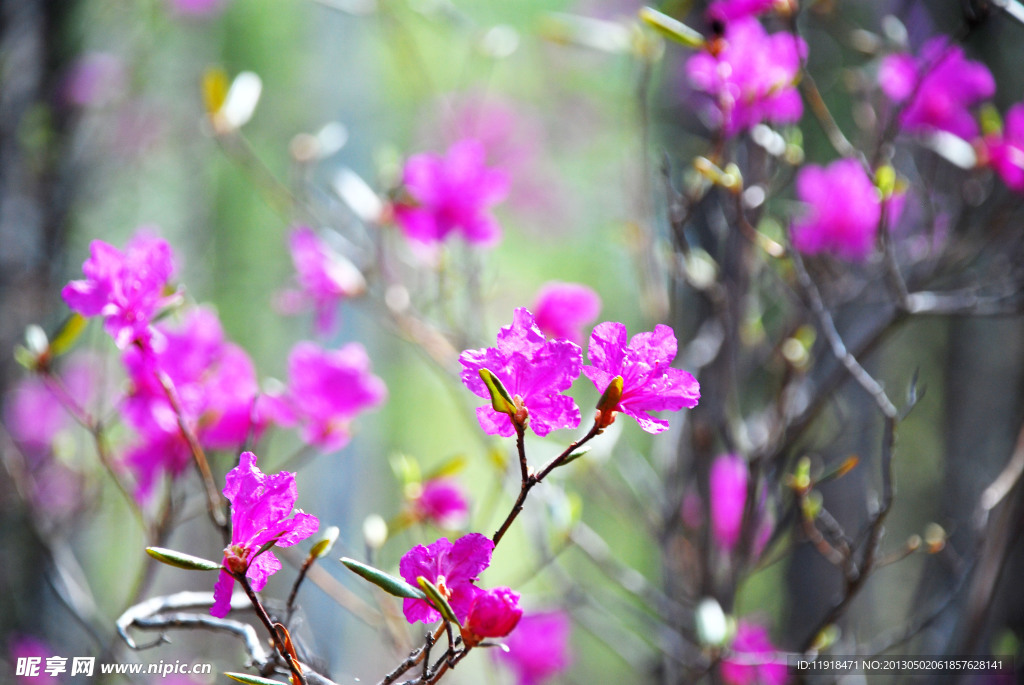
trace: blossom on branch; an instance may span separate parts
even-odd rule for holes
[[[500,587],[478,593],[474,598],[461,632],[464,642],[469,646],[475,646],[486,638],[499,638],[507,636],[515,629],[523,614],[522,610],[518,605],[520,595],[507,587]]]
[[[283,547],[291,546],[315,533],[320,525],[317,517],[300,511],[293,514],[297,493],[294,474],[289,471],[267,476],[256,465],[256,456],[251,452],[243,452],[239,464],[227,474],[223,494],[231,503],[232,534],[230,543],[224,550],[224,565],[214,589],[214,604],[210,611],[211,615],[222,618],[230,611],[231,596],[236,575],[244,574],[255,592],[262,590],[270,576],[282,568],[281,563],[269,549],[271,545]]]
[[[465,139],[453,144],[445,155],[423,153],[411,156],[403,168],[402,187],[406,197],[395,203],[394,211],[395,219],[411,242],[428,255],[453,232],[459,233],[469,243],[482,247],[493,247],[501,238],[501,228],[490,213],[490,207],[506,197],[509,181],[504,172],[486,167],[484,146],[476,139]]]
[[[172,252],[168,242],[145,231],[140,231],[127,245],[123,251],[103,241],[95,240],[90,244],[90,256],[83,264],[84,280],[71,281],[63,288],[61,295],[70,308],[86,317],[103,316],[106,330],[113,337],[118,348],[125,349],[135,342],[149,347],[152,337],[150,323],[157,312],[177,299],[177,293],[167,293],[167,284],[175,270]]]
[[[799,37],[783,32],[769,35],[758,21],[750,16],[727,23],[722,40],[709,42],[710,50],[695,53],[686,63],[686,73],[693,88],[712,97],[713,106],[708,113],[711,119],[710,125],[723,131],[725,135],[732,136],[766,121],[780,124],[798,122],[803,112],[802,102],[795,85],[800,71],[801,60],[806,54],[806,43]]]
[[[487,369],[500,380],[535,433],[543,437],[554,429],[578,427],[580,420],[580,411],[572,398],[562,395],[579,375],[582,364],[582,352],[579,346],[567,340],[547,340],[537,325],[532,314],[524,307],[514,311],[513,324],[499,330],[496,347],[464,351],[458,358],[463,367],[461,378],[465,386],[479,397],[490,399],[489,390],[479,376],[481,369]],[[515,428],[508,414],[497,412],[489,404],[477,409],[478,420],[485,433],[508,437],[514,434]]]
[[[414,587],[418,587],[417,577],[422,577],[433,583],[448,602],[461,623],[465,623],[477,595],[483,591],[474,585],[480,573],[489,566],[494,545],[490,539],[478,533],[464,535],[453,543],[446,538],[441,538],[427,546],[417,545],[403,555],[400,561],[399,568],[402,578]],[[441,616],[426,600],[405,598],[403,608],[406,619],[411,623],[419,622],[430,623],[440,620]]]
[[[535,314],[535,320],[538,326],[545,334],[555,338],[567,339],[578,345],[584,340],[583,328],[596,319],[601,309],[601,299],[593,289],[581,284],[556,281],[550,281],[542,286],[536,297],[532,310]]]
[[[1004,127],[1000,133],[986,136],[983,147],[988,162],[1011,190],[1019,193],[1024,191],[1024,103],[1018,103],[1010,108],[1006,115]]]
[[[287,314],[304,306],[312,305],[315,313],[316,331],[320,334],[332,333],[336,326],[337,307],[344,299],[362,294],[366,287],[365,279],[359,270],[347,259],[335,251],[308,226],[301,226],[293,230],[289,238],[289,246],[300,290],[282,293]]]
[[[969,109],[995,93],[995,81],[989,69],[982,63],[966,59],[960,46],[949,44],[947,38],[935,37],[926,42],[921,49],[919,58],[907,53],[890,55],[881,62],[878,77],[882,91],[892,100],[902,106],[898,121],[908,132],[946,131],[966,140],[973,140],[978,134],[978,124]]]
[[[643,430],[650,433],[658,433],[668,428],[668,422],[651,416],[649,412],[666,410],[675,411],[696,406],[700,397],[699,383],[688,371],[669,367],[677,352],[677,341],[672,328],[660,324],[651,332],[638,333],[629,341],[626,326],[616,322],[604,322],[595,327],[590,337],[588,355],[592,365],[583,367],[582,373],[593,382],[598,391],[603,393],[617,376],[623,377],[623,389],[619,400],[613,411],[625,413],[635,419]]]
[[[508,648],[507,652],[500,650],[493,650],[494,657],[506,665],[515,673],[518,685],[538,685],[568,668],[570,663],[569,640],[571,625],[568,615],[560,611],[524,614],[515,629],[504,642]]]
[[[443,528],[456,527],[465,520],[469,506],[465,495],[455,478],[434,478],[423,483],[410,484],[415,487],[407,487],[407,495],[410,501],[412,515],[415,520],[428,522]]]

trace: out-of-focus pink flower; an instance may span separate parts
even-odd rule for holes
[[[292,516],[297,496],[294,474],[289,471],[267,476],[256,465],[256,456],[251,452],[242,452],[238,465],[227,474],[223,494],[231,503],[231,517],[232,531],[231,542],[224,550],[224,567],[214,588],[215,603],[210,611],[211,615],[223,618],[230,610],[231,596],[235,580],[232,575],[244,574],[254,591],[262,590],[270,576],[281,568],[281,563],[270,550],[254,556],[265,545],[272,542],[279,547],[291,546],[315,533],[320,526],[316,516],[299,511]]]
[[[381,405],[387,397],[387,388],[379,377],[372,374],[370,360],[364,347],[358,343],[350,343],[337,350],[327,350],[312,342],[299,342],[291,351],[288,361],[288,393],[273,405],[272,413],[274,421],[283,425],[300,424],[300,438],[307,443],[326,451],[338,450],[349,442],[351,420],[361,412]]]
[[[468,646],[475,646],[486,638],[499,638],[509,635],[521,619],[523,612],[518,605],[520,595],[507,587],[501,587],[478,593],[474,599],[461,632],[463,639]]]
[[[125,349],[134,342],[148,346],[152,337],[150,326],[151,319],[162,308],[176,299],[176,295],[166,294],[166,286],[175,269],[171,248],[167,242],[153,235],[147,230],[142,230],[129,242],[124,251],[97,239],[90,244],[90,257],[83,263],[84,280],[70,281],[62,291],[62,297],[70,308],[88,317],[103,316],[106,330],[112,335],[118,348]]]
[[[510,668],[515,674],[518,685],[538,685],[568,668],[570,664],[569,639],[571,624],[568,616],[560,611],[524,614],[515,629],[504,642],[508,648],[507,652],[495,649],[492,653],[496,659]]]
[[[468,502],[462,489],[454,479],[448,478],[436,478],[427,481],[417,488],[411,500],[412,512],[415,519],[421,521],[426,521],[442,528],[451,528],[456,527],[464,521],[468,512]]]
[[[709,477],[710,507],[712,530],[715,540],[724,550],[731,551],[739,541],[747,493],[748,467],[745,459],[735,453],[719,456],[712,464]]]
[[[173,12],[186,16],[199,17],[211,16],[222,12],[228,0],[168,0],[170,6]]]
[[[725,23],[741,18],[755,16],[769,12],[776,6],[779,0],[716,0],[708,6],[707,15],[710,19]]]
[[[807,213],[791,226],[792,240],[795,248],[806,254],[830,253],[847,260],[860,261],[870,255],[875,245],[882,209],[880,194],[859,163],[852,159],[842,159],[832,163],[827,167],[808,165],[800,169],[796,179],[796,191],[798,199],[807,205]],[[902,207],[902,196],[891,199],[888,203],[888,224],[894,224]]]
[[[595,327],[590,337],[588,355],[592,365],[583,367],[582,373],[593,382],[598,391],[603,393],[614,378],[620,375],[623,379],[623,389],[621,397],[614,411],[622,412],[635,419],[643,430],[650,433],[658,433],[668,428],[668,421],[653,417],[649,412],[666,410],[675,411],[696,406],[700,396],[699,383],[689,372],[669,366],[677,353],[677,341],[672,328],[660,324],[651,332],[639,333],[627,342],[628,334],[625,324],[614,322],[604,322]]]
[[[16,684],[21,685],[59,685],[60,677],[56,671],[47,671],[47,659],[59,656],[44,642],[36,638],[28,636],[20,636],[12,641],[10,648],[10,655],[15,672]],[[23,672],[18,671],[19,666]]]
[[[906,131],[926,131],[935,129],[952,133],[966,140],[971,140],[977,136],[978,124],[969,109],[995,93],[995,82],[991,72],[984,64],[966,59],[961,46],[951,45],[942,36],[926,41],[918,58],[910,54],[896,54],[886,57],[880,65],[879,80],[883,92],[895,102],[903,106],[899,120]]]
[[[536,297],[533,308],[536,324],[547,335],[553,338],[563,338],[580,345],[584,339],[583,328],[595,320],[600,312],[601,306],[601,299],[594,290],[581,284],[552,281],[542,286]]]
[[[987,161],[999,175],[1010,189],[1016,192],[1024,192],[1024,103],[1018,103],[1010,108],[1005,117],[1004,130],[1000,133],[986,136],[983,148],[986,154]]]
[[[473,533],[464,536],[452,543],[446,538],[441,538],[427,546],[417,545],[403,555],[400,561],[399,568],[402,578],[414,587],[418,587],[417,577],[423,577],[433,583],[449,603],[461,623],[465,623],[475,597],[483,591],[474,585],[480,573],[489,566],[494,545],[490,539],[478,533]],[[440,620],[440,614],[424,600],[406,598],[402,606],[406,618],[411,624],[418,621],[429,623]]]
[[[727,685],[783,685],[787,680],[787,664],[785,656],[779,655],[771,643],[766,629],[757,624],[741,620],[737,626],[737,631],[730,648],[731,653],[723,658],[719,668],[722,679]]]
[[[407,160],[403,172],[403,188],[409,199],[398,202],[394,208],[395,219],[411,242],[428,255],[453,232],[458,233],[469,243],[482,247],[493,247],[501,238],[501,228],[490,213],[490,208],[507,196],[508,178],[504,172],[486,167],[484,146],[476,139],[465,139],[453,144],[444,156],[428,153],[413,155]]]
[[[479,397],[489,399],[491,395],[479,375],[480,370],[486,368],[500,380],[516,403],[517,409],[524,411],[534,432],[541,437],[556,429],[578,427],[581,413],[572,398],[562,395],[579,375],[582,363],[582,352],[579,346],[567,340],[547,340],[536,324],[533,315],[523,307],[514,311],[513,324],[499,330],[496,347],[464,351],[458,358],[463,367],[461,378],[465,386]],[[485,433],[511,436],[516,431],[509,416],[496,411],[488,404],[477,409],[478,420]]]
[[[168,343],[156,352],[135,348],[126,349],[124,360],[133,387],[121,407],[127,421],[141,435],[141,441],[129,450],[127,460],[138,480],[138,495],[145,499],[160,472],[177,475],[186,468],[191,458],[188,447],[180,431],[178,420],[158,375],[164,373],[173,385],[183,417],[205,449],[235,449],[265,428],[267,418],[257,411],[258,385],[254,366],[243,349],[225,340],[221,325],[215,313],[203,307],[190,310],[181,327],[158,325],[156,330]]]
[[[73,63],[64,78],[62,89],[63,98],[70,105],[81,107],[97,107],[109,103],[120,95],[123,90],[126,76],[123,61],[113,54],[101,52],[91,52],[82,55]]]
[[[730,136],[751,128],[760,122],[791,123],[798,121],[802,114],[802,102],[795,85],[802,57],[806,55],[806,44],[802,39],[784,32],[768,35],[757,19],[747,17],[728,22],[721,41],[712,41],[715,49],[696,53],[686,62],[686,72],[693,88],[712,97],[713,106],[709,112],[713,127],[720,128]]]
[[[365,279],[355,265],[334,250],[309,227],[301,226],[293,230],[289,239],[289,245],[299,285],[301,290],[297,292],[288,291],[284,294],[288,300],[294,300],[300,305],[306,303],[312,305],[315,313],[316,329],[319,334],[329,334],[336,328],[337,307],[344,299],[362,294],[366,287]]]

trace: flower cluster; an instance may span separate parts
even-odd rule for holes
[[[244,575],[255,592],[262,590],[271,575],[281,569],[281,563],[269,548],[274,545],[282,547],[291,546],[315,533],[320,526],[316,516],[299,511],[292,516],[297,496],[294,473],[282,472],[275,475],[264,474],[256,465],[256,456],[251,452],[243,452],[240,457],[239,464],[227,474],[223,494],[231,503],[231,517],[232,531],[230,544],[224,550],[224,567],[214,588],[214,604],[210,611],[211,615],[222,618],[230,612],[231,596],[236,579]]]
[[[699,384],[689,372],[669,366],[677,353],[677,341],[671,328],[659,324],[653,332],[637,334],[630,341],[624,324],[607,322],[594,327],[588,349],[591,366],[582,366],[582,350],[569,340],[546,340],[528,309],[515,309],[512,326],[500,329],[497,347],[464,351],[460,357],[463,383],[479,397],[490,398],[489,391],[480,376],[480,370],[487,369],[505,386],[515,405],[515,416],[496,411],[490,405],[478,408],[478,419],[485,432],[509,437],[514,433],[513,421],[529,424],[537,435],[544,436],[554,429],[578,427],[581,414],[574,401],[562,394],[582,372],[602,394],[616,377],[623,377],[622,395],[608,412],[621,412],[635,419],[645,431],[657,434],[668,427],[668,422],[649,415],[651,411],[678,410],[695,406],[699,398]]]

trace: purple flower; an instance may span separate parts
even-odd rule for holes
[[[91,106],[96,107],[104,105],[116,99],[124,89],[126,78],[124,62],[114,54],[101,52],[89,52],[81,56],[72,64],[63,80],[62,87],[62,96],[68,104],[81,107]]]
[[[946,44],[948,39],[937,37],[926,42],[917,58],[910,54],[896,54],[886,57],[880,65],[879,79],[882,90],[893,101],[903,105],[899,120],[906,131],[927,131],[933,129],[950,132],[966,140],[972,140],[977,134],[977,123],[968,109],[995,93],[995,82],[991,73],[984,64],[966,59],[960,46]]]
[[[745,459],[735,453],[719,456],[712,464],[709,479],[711,524],[715,542],[725,550],[730,552],[739,542],[747,493],[748,467]]]
[[[480,370],[486,368],[500,380],[513,398],[519,411],[524,411],[534,432],[541,437],[556,429],[578,427],[580,420],[580,412],[574,401],[560,392],[569,388],[580,373],[583,355],[579,346],[567,340],[546,340],[529,311],[519,307],[514,313],[512,325],[499,330],[496,347],[464,351],[458,358],[463,367],[461,378],[465,386],[479,397],[489,399],[490,395],[479,375]],[[508,414],[495,412],[489,404],[477,409],[478,420],[485,433],[509,437],[516,431]]]
[[[336,252],[309,227],[300,226],[291,233],[289,245],[301,292],[285,294],[299,302],[312,304],[315,312],[317,333],[328,334],[334,330],[338,305],[343,299],[361,294],[365,290],[366,282],[359,270],[347,259]]]
[[[103,241],[95,240],[90,245],[90,256],[83,264],[84,280],[70,281],[62,291],[62,297],[70,308],[88,317],[100,315],[104,317],[106,330],[113,336],[118,348],[123,349],[136,342],[148,346],[151,340],[150,321],[157,312],[176,298],[165,293],[165,288],[175,269],[171,249],[167,242],[141,230],[128,244],[123,252]]]
[[[777,0],[714,0],[707,9],[707,16],[713,20],[725,23],[738,19],[767,13],[775,7]]]
[[[824,168],[816,165],[807,165],[799,170],[796,180],[797,198],[808,206],[808,213],[791,226],[793,246],[805,254],[831,253],[841,258],[854,261],[865,259],[873,250],[882,213],[882,205],[879,192],[858,162],[853,159],[841,159]],[[890,201],[889,220],[895,221],[900,203]]]
[[[498,650],[492,650],[495,658],[504,663],[515,673],[518,685],[537,685],[568,668],[570,663],[569,646],[570,621],[567,615],[559,611],[524,614],[515,629],[504,642],[508,648],[508,653]]]
[[[475,646],[486,638],[498,638],[508,636],[520,621],[523,611],[518,605],[520,595],[507,587],[501,587],[478,593],[474,598],[461,633],[467,646]]]
[[[450,528],[458,526],[465,519],[468,512],[468,503],[462,489],[454,479],[446,478],[436,478],[427,481],[418,488],[411,498],[413,515],[416,520],[429,522],[442,528]]]
[[[1024,103],[1018,103],[1009,109],[1006,116],[1004,129],[1001,133],[985,136],[984,147],[988,162],[1011,190],[1019,193],[1024,191]]]
[[[536,297],[533,309],[537,326],[547,335],[553,338],[563,338],[580,345],[583,340],[583,327],[595,320],[600,312],[601,300],[595,291],[588,287],[580,284],[551,281],[542,286]]]
[[[226,475],[226,483],[223,493],[231,503],[232,538],[230,544],[224,550],[224,567],[214,588],[215,603],[210,611],[211,615],[222,618],[230,611],[231,596],[235,580],[232,574],[244,574],[254,591],[262,590],[270,576],[281,568],[281,564],[271,550],[253,557],[265,545],[272,542],[281,547],[291,546],[315,533],[320,525],[317,517],[300,511],[292,515],[297,495],[294,473],[282,472],[275,475],[264,474],[256,465],[256,456],[251,452],[243,452],[239,464]]]
[[[621,397],[614,411],[622,412],[636,420],[642,429],[650,433],[658,433],[669,427],[668,421],[652,417],[649,412],[666,410],[675,411],[696,406],[700,396],[699,385],[695,378],[685,370],[669,367],[677,352],[677,342],[672,328],[659,324],[653,331],[637,334],[627,344],[628,332],[623,323],[605,322],[595,327],[590,338],[588,353],[592,366],[584,366],[582,372],[602,394],[616,376],[623,377],[623,389]]]
[[[709,112],[713,127],[722,129],[729,137],[750,128],[761,122],[790,123],[798,121],[802,114],[802,103],[795,85],[802,57],[806,55],[806,44],[802,39],[785,32],[768,35],[757,19],[746,17],[727,23],[723,40],[711,42],[715,49],[694,54],[686,63],[686,72],[692,87],[712,97],[713,106]]]
[[[737,631],[731,645],[731,654],[723,658],[720,667],[720,672],[723,682],[727,685],[783,685],[787,680],[787,666],[785,657],[778,654],[770,641],[767,630],[760,625],[740,620],[737,626]]]
[[[454,232],[459,232],[467,242],[483,247],[491,247],[497,243],[501,235],[500,227],[490,213],[488,208],[504,199],[507,192],[508,179],[504,172],[485,167],[485,148],[477,139],[465,139],[452,145],[445,156],[426,153],[410,156],[403,170],[403,187],[410,200],[397,203],[394,209],[396,219],[408,238],[427,254]]]
[[[140,433],[142,441],[129,450],[127,461],[137,476],[139,497],[146,497],[159,473],[180,474],[190,462],[190,452],[181,434],[178,419],[159,379],[160,372],[167,375],[174,387],[183,417],[205,449],[235,449],[266,426],[266,418],[256,411],[259,389],[253,364],[243,349],[225,340],[221,325],[215,313],[204,308],[191,309],[180,327],[156,326],[157,331],[168,343],[158,351],[129,348],[123,357],[133,387],[121,407],[128,423]]]
[[[440,538],[428,546],[418,545],[407,552],[400,560],[399,568],[401,576],[413,587],[418,587],[417,578],[422,576],[433,583],[448,601],[460,622],[465,623],[476,595],[482,591],[474,585],[480,573],[489,566],[494,545],[490,539],[480,534],[474,533],[462,537],[452,543],[446,538]],[[424,600],[406,598],[402,606],[406,618],[411,624],[418,621],[429,623],[440,620],[440,614]]]
[[[39,639],[29,636],[20,636],[11,642],[10,648],[11,665],[16,668],[20,665],[25,672],[16,674],[16,684],[21,685],[59,685],[60,679],[56,672],[46,672],[47,658],[57,656],[49,645]]]
[[[300,424],[300,437],[307,443],[326,451],[338,450],[349,442],[351,420],[362,411],[382,405],[387,396],[387,388],[379,377],[372,374],[370,360],[363,346],[358,343],[350,343],[337,350],[327,350],[311,342],[299,342],[291,351],[288,361],[289,382],[286,396],[274,404],[274,420],[283,425]]]

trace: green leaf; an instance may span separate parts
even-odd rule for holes
[[[479,374],[490,394],[492,403],[492,407],[495,411],[513,416],[517,413],[514,402],[511,396],[500,380],[491,372],[485,368],[479,371]]]
[[[467,457],[463,454],[459,454],[451,457],[429,471],[423,480],[430,480],[454,475],[463,470],[467,463]]]
[[[668,38],[691,48],[702,48],[706,41],[701,33],[677,20],[650,7],[643,7],[639,13],[640,19],[646,24]]]
[[[224,675],[238,682],[248,685],[282,685],[281,681],[272,680],[258,676],[240,673],[225,672]]]
[[[168,565],[188,570],[210,571],[222,569],[222,565],[212,561],[173,550],[157,547],[147,547],[145,551],[150,556],[160,562]]]
[[[585,455],[592,449],[592,445],[588,444],[576,450],[571,453],[563,460],[561,465],[565,465]]]
[[[419,576],[416,581],[427,597],[429,602],[438,610],[446,621],[453,623],[461,628],[461,625],[454,613],[453,609],[437,587],[430,581],[423,576]]]
[[[340,561],[353,572],[379,587],[390,594],[398,597],[427,600],[427,596],[421,591],[402,580],[370,566],[343,556]]]
[[[310,557],[315,558],[321,558],[328,553],[337,539],[340,533],[340,529],[335,526],[330,526],[325,532],[324,537],[317,542],[311,549],[310,553]]]
[[[75,344],[87,325],[87,319],[77,313],[72,313],[61,325],[55,333],[50,344],[50,350],[52,355],[57,356],[64,354]]]

